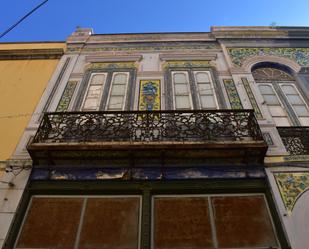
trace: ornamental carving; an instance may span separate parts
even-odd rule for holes
[[[277,184],[284,204],[288,213],[291,214],[292,211],[297,201],[303,193],[307,191],[309,188],[309,172],[290,172],[288,173],[274,173],[274,176]]]
[[[241,67],[246,59],[256,56],[277,56],[287,58],[292,60],[296,62],[301,66],[309,66],[309,48],[228,48],[227,50],[229,54],[234,65],[238,67]]]

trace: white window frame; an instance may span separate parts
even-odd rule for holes
[[[208,76],[210,80],[211,89],[213,93],[212,96],[213,96],[215,101],[216,107],[215,109],[219,109],[219,106],[216,94],[216,90],[214,86],[213,79],[210,71],[208,70],[204,70],[206,71],[193,71],[195,83],[195,85],[197,93],[199,104],[200,109],[209,110],[214,109],[212,108],[204,108],[202,107],[202,103],[200,97],[201,95],[198,87],[197,74],[200,73],[207,73]],[[207,96],[206,94],[205,96]]]
[[[189,72],[184,70],[183,71],[179,70],[181,71],[172,71],[171,73],[172,81],[173,105],[173,109],[175,110],[193,110],[192,92],[191,89],[189,76]],[[187,81],[187,85],[188,89],[189,97],[190,108],[186,109],[179,108],[179,109],[176,108],[176,101],[175,86],[174,75],[179,73],[184,74],[185,74]],[[181,96],[183,95],[178,95]]]
[[[123,102],[121,110],[123,111],[125,107],[127,99],[127,92],[130,79],[130,72],[126,71],[123,72],[119,71],[115,71],[117,72],[112,72],[112,77],[108,93],[108,95],[106,103],[105,110],[108,111],[109,109],[109,104],[111,95],[112,87],[113,89],[114,79],[117,74],[123,74],[127,75],[127,80],[125,88],[125,94],[123,96]],[[115,111],[117,111],[116,108]],[[115,110],[110,110],[113,111]]]
[[[282,108],[286,115],[285,117],[286,117],[288,121],[290,126],[291,126],[293,122],[292,121],[289,114],[286,109],[286,108],[283,103],[282,100],[278,94],[278,93],[274,87],[272,83],[270,83],[258,82],[257,85],[258,90],[261,95],[264,102],[268,108],[267,108],[269,113],[272,118],[278,118],[283,117],[283,116],[273,116],[270,111],[269,106],[279,106],[277,105],[273,105],[267,104],[266,100],[264,98],[264,94],[262,94],[259,88],[260,85],[266,85],[271,87],[273,91],[276,96],[279,103],[280,103],[280,107]]]
[[[287,82],[283,83],[279,83],[280,89],[284,95],[286,99],[288,102],[288,103],[293,111],[297,117],[299,120],[299,118],[303,118],[304,117],[309,118],[309,114],[308,116],[299,116],[294,108],[294,105],[290,103],[290,102],[285,92],[283,91],[282,86],[292,86],[297,93],[300,98],[303,102],[304,105],[307,109],[309,111],[308,105],[307,104],[301,93],[299,91],[294,82]],[[299,122],[301,122],[300,119]],[[298,106],[300,106],[299,104]]]
[[[83,98],[82,104],[80,110],[83,111],[98,111],[100,107],[100,103],[101,103],[104,90],[107,80],[107,73],[105,72],[103,73],[92,73],[89,79],[87,87],[84,95]],[[89,89],[90,88],[92,79],[95,75],[104,75],[105,77],[105,79],[103,83],[102,84],[99,100],[98,98],[98,101],[99,104],[96,109],[86,109],[85,110],[84,105],[86,101]]]

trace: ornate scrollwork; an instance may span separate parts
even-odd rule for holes
[[[264,140],[252,110],[199,110],[197,111],[134,111],[112,112],[74,112],[46,113],[34,139],[34,143],[78,142],[130,141],[134,142],[159,141],[189,141],[193,142],[214,141],[232,141],[255,140]]]

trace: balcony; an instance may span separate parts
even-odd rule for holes
[[[28,146],[28,150],[33,160],[38,164],[59,164],[66,164],[79,161],[102,164],[113,164],[120,161],[131,161],[134,165],[153,164],[182,164],[191,162],[196,165],[200,163],[215,164],[237,163],[244,164],[259,164],[263,162],[267,148],[252,110],[192,110],[188,111],[133,111],[111,112],[80,112],[46,113],[33,140]]]
[[[309,155],[309,127],[277,127],[279,133],[281,137],[282,141],[285,146],[287,151],[289,152],[291,156],[305,155]]]

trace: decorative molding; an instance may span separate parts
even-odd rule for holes
[[[296,62],[301,66],[309,66],[309,48],[227,48],[227,50],[229,54],[234,65],[238,67],[241,67],[246,59],[256,56],[277,56],[287,58],[292,60]]]
[[[136,68],[138,67],[137,63],[136,63],[132,61],[131,62],[127,61],[129,62],[98,62],[92,63],[86,66],[86,70],[106,69],[110,69],[127,68]]]
[[[139,110],[146,110],[148,111],[159,110],[161,109],[160,90],[160,80],[156,79],[157,80],[140,80],[139,98],[139,102],[138,106]]]
[[[77,83],[77,81],[69,81],[66,86],[63,93],[61,98],[56,109],[56,112],[63,112],[68,110],[69,106],[70,103],[76,87]]]
[[[39,59],[59,59],[64,53],[64,49],[60,48],[56,49],[22,49],[4,50],[0,50],[0,60],[12,60]]]
[[[173,61],[177,60],[188,61],[207,61],[216,60],[217,56],[217,54],[215,53],[208,53],[204,55],[198,54],[185,54],[181,53],[183,54],[160,54],[159,57],[161,61]]]
[[[172,61],[167,61],[163,63],[163,68],[165,69],[173,67],[206,67],[210,67],[210,61],[208,60],[196,60],[192,61],[188,60],[170,60]]]
[[[143,58],[142,55],[122,55],[117,56],[113,55],[109,56],[104,56],[92,55],[90,56],[86,56],[86,59],[85,59],[87,63],[92,62],[90,63],[97,62],[126,62],[139,61]]]
[[[250,86],[249,82],[247,78],[241,78],[243,84],[248,96],[250,102],[253,109],[254,109],[257,119],[263,119],[263,117],[259,107],[257,103],[254,95]]]
[[[283,173],[274,173],[274,176],[281,195],[282,200],[288,213],[291,214],[294,207],[297,201],[303,193],[307,191],[309,188],[309,172],[289,172],[285,173],[281,172]]]
[[[223,79],[223,82],[226,89],[227,93],[231,106],[232,109],[243,109],[243,107],[240,98],[233,80],[231,79]]]

